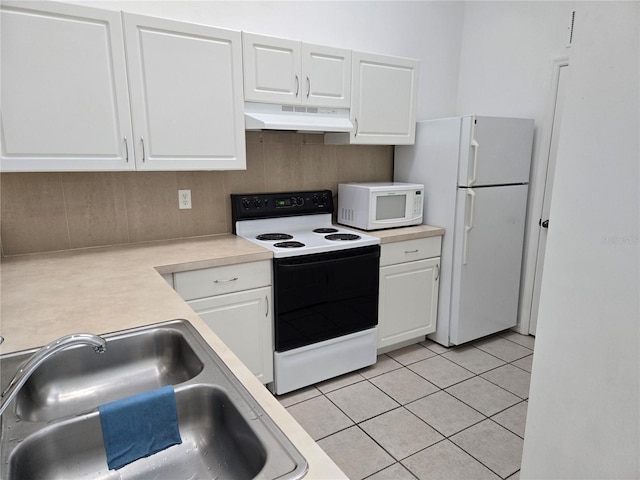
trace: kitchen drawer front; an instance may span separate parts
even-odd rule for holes
[[[390,265],[419,260],[436,257],[440,256],[441,246],[441,236],[434,236],[432,237],[422,238],[384,244],[381,247],[381,251],[380,266]]]
[[[243,263],[211,268],[182,272],[174,274],[174,285],[176,290],[185,300],[189,300],[240,291],[271,285],[271,261],[267,260],[258,262]]]

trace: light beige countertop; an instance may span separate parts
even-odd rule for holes
[[[422,238],[445,235],[445,228],[427,225],[417,225],[415,226],[405,227],[383,230],[369,231],[365,232],[371,236],[375,236],[381,239],[381,244],[410,240]]]
[[[0,347],[0,354],[43,345],[65,334],[84,332],[100,334],[146,325],[182,317],[191,322],[306,459],[309,465],[308,479],[347,479],[345,475],[272,395],[206,325],[159,274],[253,261],[272,259],[272,253],[232,234],[191,239],[116,247],[91,249],[5,258],[0,267],[1,290],[0,333],[6,340]]]
[[[309,463],[309,472],[305,479],[347,479],[343,473],[265,387],[207,326],[160,275],[209,267],[272,259],[270,251],[234,235],[227,234],[188,239],[20,256],[4,258],[0,266],[0,334],[6,339],[0,347],[0,354],[41,346],[63,335],[82,332],[102,334],[179,318],[189,320],[271,417],[296,446]],[[370,232],[381,238],[382,243],[443,234],[444,230],[423,225],[404,229]]]

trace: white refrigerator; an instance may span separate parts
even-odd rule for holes
[[[520,281],[534,124],[533,120],[469,115],[416,123],[416,145],[395,147],[394,180],[425,184],[423,223],[444,227],[445,233],[442,243],[440,288],[436,332],[428,337],[444,346],[459,345],[514,326],[517,322]]]

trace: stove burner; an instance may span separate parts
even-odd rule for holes
[[[267,234],[262,234],[257,236],[256,239],[259,240],[267,241],[274,240],[272,241],[279,240],[288,240],[293,238],[293,236],[288,234],[282,233],[265,233]]]
[[[306,244],[296,241],[287,241],[283,242],[279,242],[274,244],[275,247],[286,248],[298,248],[306,246],[304,245]]]
[[[324,234],[328,234],[338,232],[338,229],[332,228],[317,228],[312,231],[315,233]]]
[[[350,241],[357,240],[361,238],[359,235],[347,233],[339,233],[335,234],[325,235],[325,239],[333,241]]]

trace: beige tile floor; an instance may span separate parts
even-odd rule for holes
[[[278,399],[351,479],[452,479],[519,479],[534,341],[534,337],[507,331],[461,347],[445,348],[429,340],[379,356],[376,365],[278,397]]]

